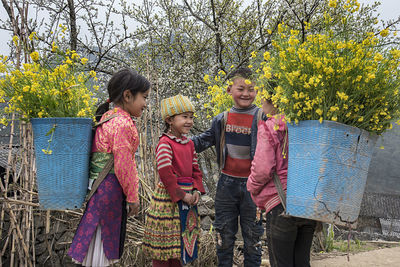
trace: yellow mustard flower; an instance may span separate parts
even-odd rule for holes
[[[268,61],[271,57],[271,56],[270,52],[266,51],[265,53],[264,51],[263,57],[265,61]]]
[[[13,42],[15,46],[18,46],[19,41],[19,37],[15,35],[12,37]]]
[[[38,39],[37,34],[36,32],[32,32],[29,36],[29,38],[28,36],[29,40],[33,41],[31,40],[35,39],[37,40]]]
[[[37,62],[39,59],[39,53],[36,51],[35,51],[30,54],[30,58],[35,62]]]
[[[52,44],[52,49],[51,50],[53,53],[57,51],[58,47],[54,41]]]
[[[337,91],[336,93],[339,98],[339,99],[343,100],[347,100],[349,97],[349,96],[345,94],[347,93]]]
[[[8,120],[4,117],[0,119],[0,124],[1,124],[5,126],[9,125],[8,124]]]
[[[389,34],[389,30],[387,29],[383,29],[380,33],[381,36],[384,37],[388,36]]]
[[[88,61],[88,59],[84,57],[82,59],[81,57],[81,62],[84,66]]]

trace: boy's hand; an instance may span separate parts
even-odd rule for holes
[[[256,212],[256,220],[257,222],[260,221],[262,216],[262,212],[261,208],[257,207]]]
[[[193,195],[188,193],[186,193],[183,199],[183,201],[189,205],[192,205],[193,201]]]
[[[130,216],[137,215],[139,211],[140,206],[141,205],[137,202],[133,203],[128,203],[128,212],[127,216],[129,217]]]
[[[193,197],[193,205],[197,205],[200,199],[200,192],[196,190],[195,192],[194,190]]]

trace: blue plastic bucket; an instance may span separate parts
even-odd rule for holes
[[[320,221],[342,225],[352,224],[357,220],[365,187],[370,160],[377,140],[377,136],[361,129],[332,121],[323,121],[322,125],[319,121],[309,120],[311,121],[300,121],[297,125],[288,124],[289,149],[287,199],[287,213],[293,216],[312,219]]]
[[[91,145],[92,127],[92,119],[86,118],[35,118],[31,120],[33,130],[37,175],[37,182],[40,208],[44,209],[53,210],[59,210],[80,208],[84,202],[87,191],[89,172],[89,162]]]

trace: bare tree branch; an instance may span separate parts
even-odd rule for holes
[[[188,0],[184,0],[184,2],[189,11],[191,15],[197,19],[202,22],[209,28],[214,31],[216,31],[216,28],[207,22],[208,21],[202,18],[193,11],[191,7],[187,1]]]

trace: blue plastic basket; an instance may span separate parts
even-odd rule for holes
[[[289,148],[288,181],[287,194],[287,213],[293,216],[312,219],[320,221],[342,225],[352,224],[357,220],[365,187],[369,165],[374,147],[377,140],[377,136],[355,127],[331,121],[323,121],[322,125],[319,121],[309,120],[311,121],[301,121],[296,125],[288,124]]]
[[[31,120],[33,129],[35,153],[36,158],[37,180],[40,207],[43,209],[58,210],[81,208],[87,192],[89,172],[89,161],[91,144],[92,126],[92,120],[88,118],[36,118]],[[46,154],[43,150],[52,150],[51,154]],[[54,130],[53,137],[50,131],[54,126]]]

